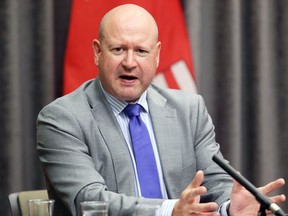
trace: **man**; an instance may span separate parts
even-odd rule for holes
[[[98,78],[88,81],[72,93],[56,100],[47,106],[40,112],[37,123],[39,156],[44,168],[49,196],[55,200],[56,215],[79,215],[80,210],[79,203],[85,200],[101,200],[109,202],[109,215],[131,215],[135,208],[136,204],[142,200],[152,203],[162,205],[162,215],[202,215],[213,216],[222,215],[227,215],[229,209],[230,215],[257,215],[259,206],[251,194],[234,181],[234,186],[230,177],[212,161],[212,157],[215,153],[222,157],[218,145],[215,141],[214,127],[201,97],[190,93],[176,90],[161,89],[151,84],[159,63],[161,44],[158,40],[158,31],[156,23],[152,16],[144,9],[136,5],[128,4],[114,8],[104,16],[101,22],[98,39],[93,41],[95,63],[99,71]],[[125,111],[127,104],[140,104],[141,111],[140,115],[148,130],[157,172],[155,182],[159,191],[156,199],[143,194],[147,185],[142,184],[142,176],[137,159],[132,132],[128,125],[132,121]],[[266,194],[284,185],[284,179],[279,179],[259,189]],[[278,203],[286,200],[284,195],[271,197],[273,201]]]

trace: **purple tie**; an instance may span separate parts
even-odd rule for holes
[[[162,198],[157,168],[153,150],[148,131],[144,123],[141,119],[140,114],[140,110],[142,109],[141,105],[137,104],[129,104],[123,109],[124,113],[130,118],[129,125],[130,134],[132,142],[134,156],[136,161],[137,171],[142,196],[148,198]]]

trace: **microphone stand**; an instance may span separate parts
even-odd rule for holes
[[[260,203],[260,208],[258,214],[258,216],[266,216],[266,207]]]
[[[263,194],[258,191],[252,183],[251,183],[244,177],[240,174],[231,166],[227,163],[226,164],[225,160],[216,155],[215,155],[211,158],[230,175],[235,179],[251,193],[255,196],[256,200],[260,203],[260,214],[261,216],[265,216],[266,214],[265,210],[271,210],[275,216],[284,216],[286,215],[282,209],[276,204],[274,203],[267,197]]]

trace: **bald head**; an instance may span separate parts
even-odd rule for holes
[[[143,8],[139,6],[132,4],[125,4],[114,8],[104,15],[104,16],[101,21],[98,36],[99,41],[102,41],[104,39],[108,32],[106,32],[112,29],[123,28],[125,28],[127,31],[136,28],[134,29],[140,28],[144,28],[152,34],[151,36],[155,38],[156,42],[158,39],[158,30],[156,22],[150,13]]]

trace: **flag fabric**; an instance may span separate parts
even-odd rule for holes
[[[136,4],[144,8],[153,15],[156,21],[159,29],[159,40],[162,44],[160,58],[160,63],[155,77],[153,83],[159,86],[170,88],[181,89],[187,90],[192,92],[196,92],[195,77],[190,48],[189,38],[187,33],[184,16],[181,6],[180,0],[136,0],[132,1],[118,0],[107,0],[103,1],[97,0],[73,0],[72,3],[68,37],[64,60],[63,93],[66,94],[77,88],[85,81],[93,78],[97,76],[97,68],[94,63],[92,44],[92,40],[98,36],[98,30],[101,19],[106,12],[119,5],[129,3]]]

